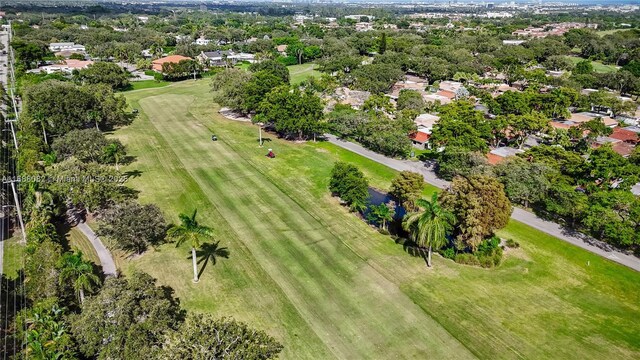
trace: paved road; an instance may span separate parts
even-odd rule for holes
[[[99,238],[93,231],[86,223],[79,223],[77,226],[78,229],[83,232],[90,242],[96,251],[101,263],[103,272],[107,276],[112,276],[117,277],[117,272],[115,264],[112,256],[108,249],[104,245]]]
[[[512,219],[522,222],[536,229],[608,259],[640,272],[640,259],[634,256],[624,254],[618,251],[606,251],[589,243],[595,241],[583,234],[570,234],[558,224],[542,219],[533,213],[519,208],[514,208],[512,215]],[[338,139],[335,135],[325,134],[328,141],[341,147],[377,162],[399,171],[409,170],[420,173],[424,176],[425,181],[439,188],[448,188],[449,182],[438,178],[435,173],[433,168],[421,162],[393,159],[366,149],[358,144]]]

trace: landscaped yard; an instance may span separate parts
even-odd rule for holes
[[[191,310],[231,316],[268,331],[285,345],[281,358],[493,358],[638,358],[640,351],[640,274],[513,221],[499,235],[519,241],[521,249],[508,251],[505,262],[499,268],[490,270],[460,265],[436,256],[433,269],[427,269],[422,259],[411,257],[389,238],[376,232],[330,197],[327,186],[332,165],[337,160],[353,162],[363,170],[373,186],[385,190],[397,172],[327,143],[292,144],[270,136],[263,149],[258,146],[256,126],[223,119],[210,99],[209,80],[180,82],[167,87],[126,93],[131,105],[141,113],[132,125],[115,133],[138,160],[124,170],[140,170],[140,175],[127,183],[140,191],[140,201],[159,204],[169,222],[177,222],[177,213],[198,210],[200,222],[214,228],[221,246],[229,247],[230,257],[207,265],[198,284],[193,284],[188,246],[164,245],[126,263],[124,271],[144,270],[174,288],[183,305]],[[274,160],[264,156],[271,147],[277,156]],[[210,133],[218,134],[219,142],[210,141]]]

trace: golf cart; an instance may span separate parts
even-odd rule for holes
[[[213,141],[217,141],[218,139],[216,135],[214,134],[211,135],[211,140]]]

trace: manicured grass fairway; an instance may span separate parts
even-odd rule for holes
[[[231,257],[208,265],[199,284],[192,284],[187,246],[164,245],[128,263],[124,271],[143,270],[158,278],[160,283],[172,286],[187,309],[235,317],[267,331],[286,345],[282,358],[453,358],[631,358],[640,356],[640,275],[513,221],[500,235],[518,240],[523,249],[510,251],[503,266],[490,270],[462,266],[436,256],[434,269],[427,269],[422,260],[408,255],[390,239],[375,232],[329,197],[327,185],[332,164],[337,158],[358,164],[376,187],[386,189],[396,172],[326,143],[295,144],[273,138],[264,148],[258,148],[256,127],[220,118],[208,92],[208,81],[188,81],[162,88],[126,93],[132,107],[140,109],[140,116],[131,126],[115,133],[139,159],[126,170],[140,170],[142,174],[128,183],[140,191],[140,201],[157,203],[170,221],[177,221],[177,213],[198,208],[201,222],[214,227],[222,244],[230,249]],[[278,158],[265,158],[266,148],[273,148]],[[209,134],[216,133],[220,140],[211,143]]]
[[[300,83],[310,77],[314,77],[319,78],[321,73],[315,69],[318,65],[311,63],[307,63],[303,64],[297,65],[292,65],[287,67],[290,73],[290,80],[291,84],[295,85]]]
[[[131,84],[131,89],[129,89],[129,91],[133,90],[137,90],[154,88],[163,87],[168,85],[172,83],[167,81],[146,80],[142,80],[140,81],[132,81]]]
[[[596,61],[592,61],[591,63],[593,67],[594,72],[601,73],[608,73],[615,72],[618,70],[616,66],[604,64],[600,62]],[[579,57],[571,56],[567,56],[567,58],[575,64],[585,59]]]

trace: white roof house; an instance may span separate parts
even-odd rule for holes
[[[197,39],[196,39],[194,43],[194,44],[198,45],[203,46],[209,45],[212,41],[212,40],[204,38],[205,37],[201,37]]]
[[[433,128],[434,124],[440,119],[439,116],[426,113],[423,113],[416,117],[417,118],[413,121],[419,128],[423,128],[428,131],[429,134]]]
[[[52,52],[67,51],[75,51],[82,52],[86,51],[85,46],[77,44],[70,42],[65,42],[63,43],[50,43],[49,48]]]

